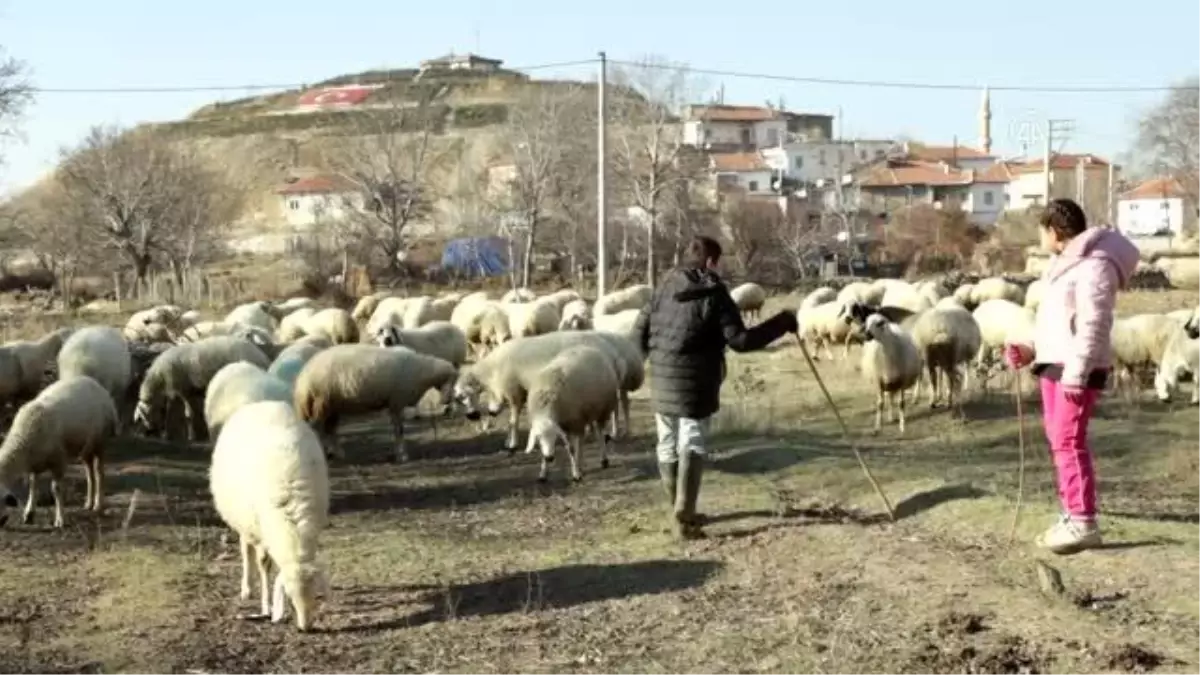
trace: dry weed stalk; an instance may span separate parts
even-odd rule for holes
[[[866,463],[858,447],[858,443],[854,440],[847,425],[840,413],[816,367],[814,362],[799,334],[796,332],[795,336],[805,359],[814,378],[822,392],[828,405],[840,426],[842,431],[867,479],[883,503],[890,520],[895,522],[895,513],[891,503],[874,477]]]

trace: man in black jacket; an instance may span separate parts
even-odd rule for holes
[[[658,440],[657,451],[661,480],[673,511],[675,532],[686,539],[704,537],[696,507],[702,477],[706,430],[711,416],[719,410],[720,389],[725,373],[724,351],[727,346],[741,353],[762,349],[781,336],[799,329],[795,313],[784,310],[749,330],[745,327],[739,310],[715,270],[722,253],[719,243],[708,237],[697,236],[689,244],[683,265],[664,276],[646,307],[642,311],[634,328],[644,353],[648,354]]]

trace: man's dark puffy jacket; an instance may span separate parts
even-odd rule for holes
[[[635,323],[635,333],[640,339],[643,352],[648,354],[655,412],[665,415],[700,419],[710,416],[719,410],[720,389],[724,371],[724,352],[726,345],[738,352],[754,351],[762,348],[795,327],[795,316],[783,312],[751,329],[745,327],[740,312],[720,278],[710,271],[696,268],[679,268],[665,275]]]

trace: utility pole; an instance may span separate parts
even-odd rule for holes
[[[606,92],[607,70],[606,55],[604,51],[599,51],[598,106],[597,185],[597,235],[598,239],[597,268],[597,299],[606,293],[606,282],[608,262],[606,241],[607,229],[606,169],[607,119]],[[653,280],[647,279],[648,283],[653,284]]]
[[[1065,143],[1073,129],[1073,120],[1065,119],[1047,119],[1045,127],[1045,141],[1043,161],[1043,183],[1044,195],[1043,206],[1048,205],[1051,199],[1052,154],[1054,150],[1054,142],[1057,140],[1061,141],[1060,146]]]

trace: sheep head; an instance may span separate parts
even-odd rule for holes
[[[272,608],[271,620],[275,623],[283,622],[286,612],[287,600],[290,599],[295,611],[295,619],[297,627],[300,631],[306,631],[312,628],[313,621],[324,599],[329,593],[328,572],[327,567],[322,561],[289,565],[281,569],[276,578]]]
[[[465,416],[470,420],[477,420],[481,417],[479,403],[483,390],[483,385],[475,374],[469,370],[463,370],[459,375],[453,386],[451,399],[463,408]]]
[[[866,340],[878,339],[888,330],[889,322],[883,315],[877,313],[873,313],[866,318],[864,331]]]
[[[540,450],[543,458],[548,462],[553,460],[556,446],[559,440],[569,447],[569,439],[563,430],[551,420],[544,417],[539,417],[532,419],[531,423],[527,445],[524,453],[531,453],[536,445]]]
[[[375,343],[382,347],[392,347],[405,345],[398,327],[390,324],[376,329],[375,336]]]

